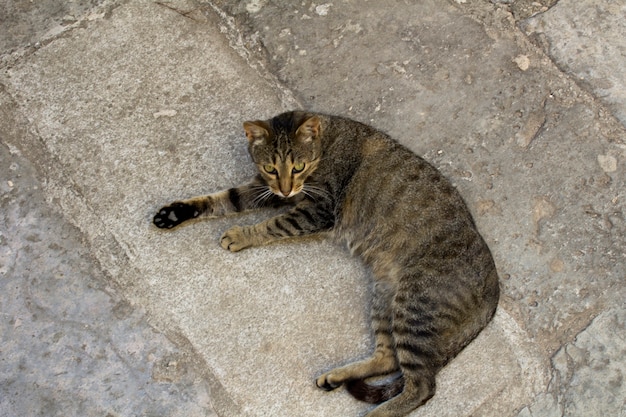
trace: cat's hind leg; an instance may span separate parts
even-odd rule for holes
[[[360,361],[354,362],[344,366],[336,368],[320,376],[316,380],[316,385],[320,388],[329,391],[334,389],[340,386],[344,383],[356,380],[361,380],[372,377],[391,374],[399,370],[397,363],[392,351],[378,348],[370,358]]]
[[[455,322],[450,319],[451,315],[441,314],[442,308],[435,297],[426,293],[418,287],[407,287],[402,281],[399,285],[400,289],[393,301],[392,306],[394,324],[392,333],[396,350],[396,354],[404,383],[404,387],[398,395],[391,398],[370,412],[366,417],[403,417],[423,404],[435,394],[435,374],[445,361],[444,357],[441,351],[442,339]]]
[[[392,328],[391,302],[394,292],[390,285],[379,282],[374,285],[374,290],[371,316],[376,345],[374,353],[370,358],[352,363],[332,370],[316,378],[316,385],[320,388],[327,390],[332,390],[349,381],[360,380],[371,377],[391,374],[399,370],[399,366],[395,352],[393,339],[391,334]]]

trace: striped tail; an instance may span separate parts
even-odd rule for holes
[[[404,379],[402,375],[399,376],[386,384],[376,385],[367,384],[363,379],[352,380],[346,382],[346,388],[351,395],[358,400],[374,404],[378,404],[386,401],[396,396],[402,392],[404,387]]]

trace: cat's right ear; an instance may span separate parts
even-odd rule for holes
[[[268,127],[265,122],[259,121],[247,121],[243,123],[244,129],[250,145],[260,144],[266,140],[269,136]]]
[[[299,127],[296,132],[296,137],[305,142],[310,142],[319,137],[321,127],[320,126],[320,118],[317,116],[313,116],[308,119],[302,123]]]

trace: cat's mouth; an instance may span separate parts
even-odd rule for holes
[[[278,183],[268,184],[269,191],[280,198],[287,199],[294,197],[299,194],[304,190],[305,186],[303,183],[297,182],[292,182],[290,183],[282,184]]]
[[[294,197],[302,191],[302,187],[297,187],[299,188],[294,188],[290,190],[283,190],[270,188],[271,192],[273,193],[279,197],[286,199]]]

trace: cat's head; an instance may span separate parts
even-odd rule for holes
[[[274,194],[285,198],[294,196],[302,191],[305,181],[315,170],[318,164],[321,153],[321,126],[319,117],[293,113],[287,113],[266,121],[254,121],[244,122],[244,129],[249,142],[249,152],[260,173],[268,184],[269,188]]]

